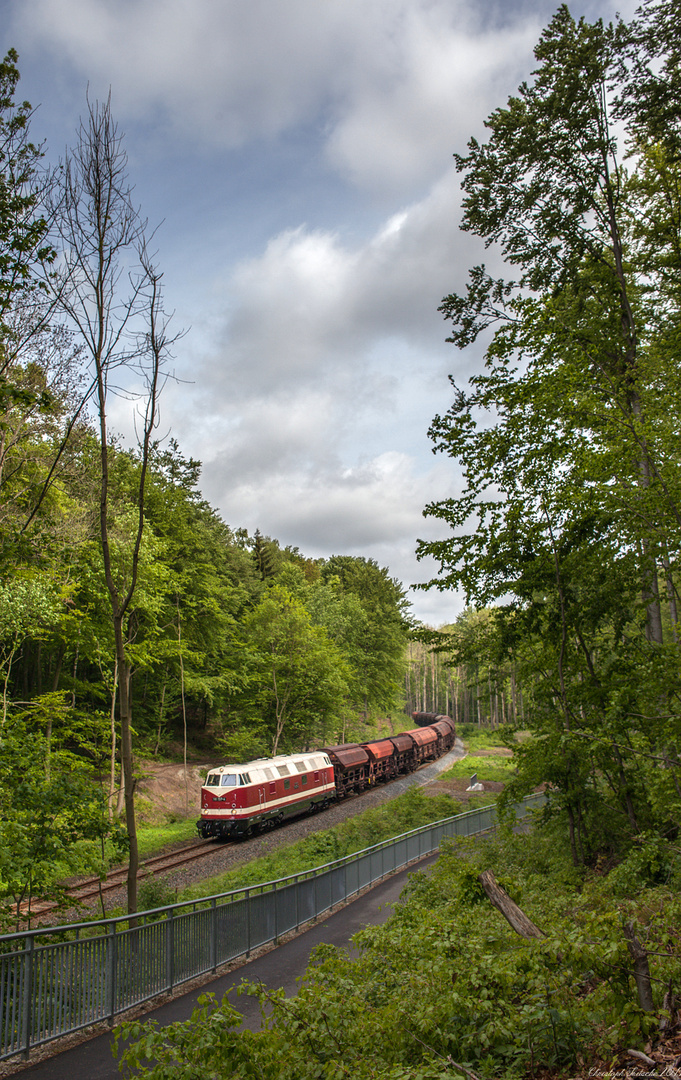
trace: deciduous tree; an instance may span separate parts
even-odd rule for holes
[[[126,820],[129,842],[128,909],[133,913],[137,908],[138,853],[135,817],[129,656],[126,647],[126,628],[136,588],[144,523],[145,489],[168,343],[161,298],[161,277],[146,248],[145,224],[133,202],[122,138],[112,118],[110,103],[89,102],[76,145],[63,162],[63,179],[54,211],[61,249],[62,271],[57,283],[59,304],[77,333],[90,363],[100,443],[99,531],[104,572],[110,600],[118,673]],[[140,443],[140,469],[135,499],[136,517],[135,537],[130,557],[123,565],[114,561],[111,542],[109,398],[116,391],[134,395],[139,403],[136,416]]]
[[[678,479],[679,352],[670,347],[679,308],[669,268],[678,235],[669,150],[655,144],[655,130],[635,103],[642,87],[622,61],[656,9],[649,8],[635,34],[623,24],[576,22],[563,5],[542,35],[535,52],[538,65],[531,80],[487,120],[488,140],[470,140],[467,154],[457,156],[464,194],[463,227],[497,248],[513,277],[493,278],[482,265],[472,269],[466,293],[445,298],[441,310],[453,324],[452,342],[464,349],[484,334],[486,370],[473,376],[468,392],[456,389],[453,407],[430,430],[437,448],[460,461],[464,478],[463,495],[429,506],[426,512],[450,523],[453,535],[443,541],[422,543],[419,552],[438,557],[443,573],[432,585],[461,588],[476,605],[502,602],[506,640],[523,659],[526,681],[544,688],[533,700],[544,748],[543,767],[564,797],[576,862],[596,843],[597,814],[586,824],[588,808],[610,788],[613,808],[635,833],[652,821],[649,791],[643,783],[645,751],[677,762],[679,733],[676,672],[676,641],[661,602],[661,573],[674,600],[681,535],[681,490]],[[613,117],[637,117],[629,126],[631,160],[627,167],[613,131]],[[675,47],[670,37],[658,40],[658,58]]]

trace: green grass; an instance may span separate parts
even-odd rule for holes
[[[467,723],[458,726],[457,734],[462,740],[469,751],[488,749],[502,748],[509,729],[505,727],[499,727],[495,729],[488,727],[482,727],[476,724]],[[514,733],[516,741],[522,741],[527,733],[518,731]]]
[[[179,895],[179,900],[194,899],[250,885],[257,885],[307,871],[424,825],[437,821],[460,812],[461,808],[449,795],[427,796],[420,790],[414,789],[382,806],[368,810],[330,829],[316,831],[301,841],[278,848],[272,853],[233,870],[190,887]]]
[[[196,814],[190,818],[180,821],[169,822],[158,825],[144,825],[138,828],[138,841],[140,858],[148,858],[158,853],[171,844],[189,840],[196,840],[198,836],[196,829]]]
[[[467,757],[457,762],[449,769],[440,775],[439,779],[443,781],[458,779],[470,779],[473,773],[477,773],[479,782],[491,781],[508,782],[514,773],[515,765],[512,758],[497,756],[477,756],[469,753]]]

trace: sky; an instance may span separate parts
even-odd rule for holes
[[[416,540],[446,537],[445,523],[422,515],[426,504],[457,495],[461,484],[458,464],[431,451],[429,423],[451,405],[450,374],[460,386],[481,366],[480,350],[455,351],[438,308],[444,295],[463,289],[469,267],[488,257],[477,239],[459,230],[460,194],[453,153],[464,152],[469,137],[484,137],[484,121],[533,70],[532,48],[558,4],[505,0],[0,0],[1,48],[17,48],[21,75],[18,96],[36,107],[31,137],[44,141],[48,159],[56,162],[73,140],[86,100],[110,98],[125,145],[136,199],[151,225],[173,328],[185,331],[174,347],[173,374],[163,393],[159,437],[176,438],[183,454],[203,461],[201,491],[230,526],[275,537],[310,557],[350,554],[374,559],[408,588],[415,617],[434,627],[452,621],[464,605],[456,593],[409,588],[436,576],[436,564],[415,559]],[[616,8],[605,0],[585,0],[573,15],[612,19]],[[131,430],[130,405],[120,401],[116,418],[121,433]],[[634,10],[630,2],[615,5],[625,18]]]

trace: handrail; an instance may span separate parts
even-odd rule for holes
[[[113,1025],[116,1016],[191,979],[216,972],[219,967],[293,931],[380,880],[436,851],[445,837],[480,834],[496,826],[496,805],[488,805],[423,826],[320,866],[268,882],[137,913],[132,927],[130,915],[17,932],[0,937],[0,1061],[21,1053],[27,1056],[31,1048],[104,1020]],[[515,809],[521,816],[546,800],[543,794],[526,797]]]
[[[158,916],[168,912],[191,907],[196,909],[198,905],[225,899],[235,900],[241,895],[258,890],[262,892],[273,889],[334,869],[360,857],[365,856],[412,836],[416,836],[430,830],[436,826],[444,826],[453,821],[477,817],[481,810],[492,808],[494,804],[481,807],[432,822],[379,842],[367,848],[348,854],[330,862],[277,879],[250,885],[185,901],[178,901],[171,904],[130,914],[95,920],[89,920],[47,927],[39,927],[0,936],[0,946],[5,942],[39,936],[46,936],[97,927],[107,928],[111,926],[126,923],[133,917],[138,921],[152,915]]]

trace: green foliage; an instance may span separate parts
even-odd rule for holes
[[[14,305],[40,287],[39,267],[41,262],[52,260],[54,253],[47,241],[47,224],[40,211],[39,181],[37,173],[42,154],[40,148],[31,142],[28,136],[32,110],[29,102],[15,103],[15,94],[19,79],[18,54],[11,48],[0,64],[0,373],[3,377],[0,383],[0,407],[4,408],[7,394],[11,395],[11,384],[4,378],[7,360],[8,318]]]
[[[217,748],[227,762],[234,763],[244,763],[268,756],[270,745],[264,726],[259,732],[254,726],[247,729],[239,729],[227,734],[217,742]]]
[[[314,626],[303,604],[284,586],[275,583],[244,621],[245,646],[250,651],[251,673],[251,686],[256,689],[249,694],[257,716],[261,716],[268,730],[272,755],[276,755],[281,749],[310,744],[312,740],[324,740],[325,735],[347,690],[347,667],[342,653],[335,646],[322,627]]]
[[[642,890],[659,885],[678,891],[681,880],[681,854],[675,844],[671,844],[656,834],[644,834],[639,836],[628,855],[608,874],[608,883],[616,897],[635,899]]]
[[[561,1073],[586,1060],[604,1072],[622,1047],[642,1046],[657,1029],[657,1016],[642,1013],[638,1006],[622,924],[633,919],[649,950],[658,1008],[670,978],[675,986],[681,965],[673,948],[681,907],[678,892],[659,886],[641,890],[634,900],[616,898],[609,877],[594,876],[578,883],[567,849],[547,836],[510,836],[483,844],[462,840],[447,845],[433,869],[412,874],[399,906],[386,925],[364,929],[353,939],[359,958],[329,946],[318,946],[296,998],[258,985],[242,984],[241,992],[256,995],[269,1018],[260,1031],[235,1037],[236,1018],[229,1005],[206,997],[190,1021],[158,1032],[152,1024],[124,1025],[117,1037],[134,1039],[125,1061],[142,1069],[141,1076],[191,1075],[199,1062],[216,1075],[256,1076],[271,1080],[293,1077],[369,1077],[381,1079],[455,1076],[463,1065],[482,1080],[530,1078],[540,1069]],[[488,867],[543,932],[542,939],[520,939],[486,899],[477,878]]]
[[[152,875],[144,878],[139,887],[138,894],[138,899],[140,910],[151,910],[167,906],[175,903],[177,896],[177,890],[166,884],[163,880]]]
[[[468,752],[482,749],[496,749],[506,746],[507,731],[487,728],[473,723],[457,725],[457,735],[464,743]]]
[[[526,721],[536,737],[517,751],[519,776],[506,793],[512,799],[543,780],[552,786],[552,812],[562,816],[574,863],[594,862],[600,853],[622,853],[639,832],[678,830],[681,726],[676,596],[681,515],[678,457],[679,370],[679,159],[661,133],[653,102],[679,103],[646,66],[653,55],[657,71],[674,72],[678,57],[669,4],[646,5],[634,27],[575,21],[563,5],[540,36],[532,78],[487,119],[487,141],[470,140],[467,154],[457,156],[464,194],[463,228],[496,245],[510,276],[495,281],[482,266],[472,268],[466,293],[445,298],[441,310],[452,323],[451,341],[463,349],[486,332],[485,368],[474,375],[466,392],[455,388],[453,407],[431,425],[435,446],[461,463],[463,493],[426,509],[452,526],[450,537],[420,547],[441,562],[437,588],[459,588],[479,610],[462,616],[449,635],[453,661],[466,668],[480,707],[487,681],[492,715],[493,682],[522,687]],[[633,153],[625,170],[612,124],[618,117]]]
[[[407,615],[408,604],[403,587],[397,580],[390,578],[387,568],[380,568],[374,560],[347,556],[333,556],[324,563],[321,570],[322,582],[338,591],[351,618],[346,618],[346,628],[342,635],[350,650],[350,658],[359,680],[359,691],[363,698],[363,707],[366,714],[370,708],[391,712],[400,699],[405,669],[405,650],[409,626]],[[361,608],[361,615],[357,608],[357,601]]]
[[[100,756],[104,732],[100,718],[80,715],[67,706],[62,694],[48,694],[23,710],[11,712],[0,730],[0,901],[5,917],[12,911],[7,902],[11,897],[17,919],[21,903],[31,901],[44,895],[59,896],[58,880],[83,868],[83,862],[98,871],[101,863],[97,846],[78,844],[83,840],[103,842],[105,837],[117,833],[106,815],[101,789],[94,781],[93,768]]]

